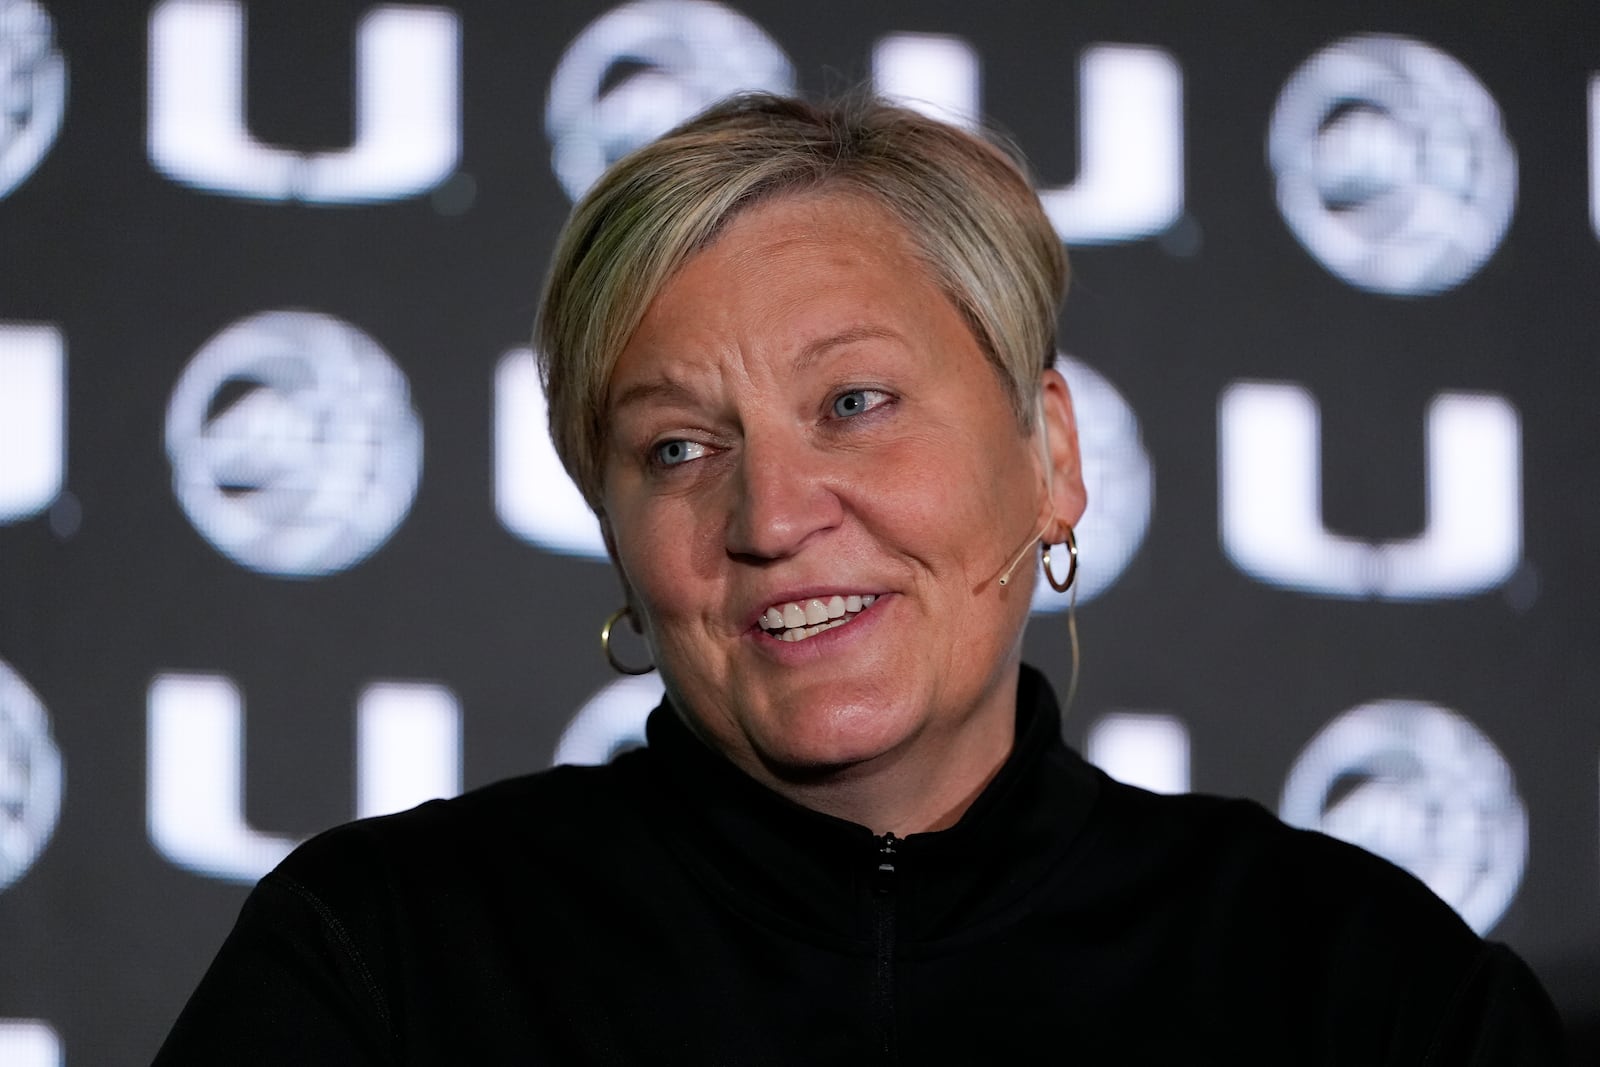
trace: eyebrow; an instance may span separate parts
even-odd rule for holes
[[[795,357],[793,368],[797,371],[804,370],[822,356],[833,349],[865,340],[888,340],[906,344],[905,340],[898,332],[883,326],[868,324],[859,324],[807,343]]]
[[[811,341],[803,346],[793,360],[792,367],[797,373],[803,371],[832,350],[866,340],[890,340],[905,344],[905,339],[897,332],[886,327],[862,323]],[[679,382],[664,378],[632,384],[610,398],[606,406],[608,411],[613,413],[628,406],[654,400],[693,402],[697,395],[694,390]]]
[[[694,392],[681,383],[663,378],[633,384],[609,399],[605,407],[607,413],[612,414],[628,406],[656,399],[688,402],[694,399]]]

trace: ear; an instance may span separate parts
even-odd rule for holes
[[[1068,528],[1079,522],[1085,510],[1087,497],[1082,477],[1081,460],[1073,404],[1066,380],[1058,370],[1049,367],[1043,374],[1040,392],[1043,424],[1040,429],[1047,432],[1050,488],[1053,504],[1053,513],[1042,539],[1051,544],[1065,543]]]
[[[636,598],[619,559],[613,531],[608,518],[602,511],[597,515],[605,547],[619,581],[626,605],[629,609],[628,618],[632,629],[637,633],[643,634],[643,625]]]

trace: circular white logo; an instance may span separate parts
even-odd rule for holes
[[[62,757],[51,735],[45,709],[31,689],[4,661],[0,661],[0,891],[25,874],[51,837],[59,816],[63,778]]]
[[[1297,760],[1285,784],[1279,812],[1286,823],[1327,833],[1362,847],[1407,869],[1450,905],[1481,935],[1493,927],[1514,897],[1522,877],[1527,855],[1527,816],[1506,761],[1494,745],[1463,716],[1442,707],[1413,701],[1387,700],[1359,706],[1339,716],[1313,739]]]
[[[732,93],[743,90],[794,91],[794,69],[780,48],[760,27],[736,11],[710,0],[640,0],[617,7],[589,25],[565,51],[552,78],[546,109],[546,130],[553,147],[552,164],[558,180],[576,201],[613,162]]]
[[[333,317],[302,311],[265,312],[233,324],[207,342],[184,371],[169,404],[165,436],[176,496],[195,528],[223,553],[246,567],[277,576],[304,577],[339,572],[366,557],[390,536],[409,510],[420,479],[423,435],[405,377],[379,346],[359,330]]]
[[[571,720],[561,736],[551,764],[602,765],[628,749],[646,746],[645,724],[649,714],[664,698],[664,686],[658,673],[620,678],[610,683],[589,699]]]
[[[1270,122],[1268,153],[1282,215],[1300,242],[1333,273],[1356,287],[1394,295],[1423,295],[1447,290],[1472,276],[1494,252],[1508,227],[1517,195],[1517,161],[1495,101],[1471,73],[1453,58],[1428,45],[1402,37],[1365,35],[1344,39],[1320,51],[1295,72],[1282,91]]]
[[[0,0],[0,197],[4,197],[30,175],[52,146],[63,120],[67,87],[67,73],[65,59],[55,45],[53,25],[48,15],[34,0]]]
[[[1090,600],[1114,584],[1138,550],[1146,534],[1152,510],[1154,473],[1134,411],[1113,385],[1099,373],[1078,360],[1061,355],[1056,365],[1068,382],[1074,406],[1088,506],[1075,531],[1081,561],[1076,581],[1078,602]],[[1065,610],[1072,598],[1055,592],[1045,581],[1037,581],[1031,609],[1036,612],[1057,612]],[[1058,574],[1064,573],[1061,560],[1054,560]]]

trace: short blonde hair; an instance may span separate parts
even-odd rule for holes
[[[650,304],[679,266],[714,240],[734,216],[775,195],[826,188],[866,197],[898,218],[936,283],[968,322],[977,341],[999,373],[1023,428],[1030,428],[1041,375],[1054,358],[1056,317],[1067,283],[1066,256],[1018,159],[995,144],[909,109],[864,96],[819,105],[763,93],[732,97],[616,162],[578,204],[558,240],[542,301],[534,342],[548,399],[551,436],[562,461],[590,505],[599,515],[606,439],[604,418],[612,369]]]

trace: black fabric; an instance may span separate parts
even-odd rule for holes
[[[1530,970],[1505,947],[1484,943],[1420,883],[1383,860],[1320,835],[1287,829],[1254,803],[1198,796],[1160,797],[1111,781],[1060,742],[1058,708],[1041,676],[1022,669],[1017,744],[1006,765],[955,827],[887,844],[861,827],[801,808],[769,792],[702,745],[665,705],[649,719],[649,745],[600,768],[563,767],[330,831],[301,847],[253,890],[231,934],[161,1050],[157,1064],[772,1064],[1073,1062],[1095,1064],[1550,1064],[1562,1062],[1560,1023]]]

